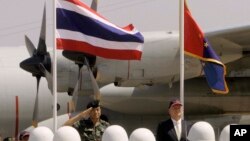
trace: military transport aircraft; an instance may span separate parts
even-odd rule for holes
[[[107,59],[75,52],[58,51],[57,66],[57,75],[59,99],[58,104],[59,115],[75,112],[85,108],[86,102],[92,98],[97,88],[100,87],[101,104],[104,109],[103,113],[107,116],[112,124],[120,124],[129,132],[138,127],[146,127],[154,131],[158,122],[165,118],[166,113],[167,101],[174,97],[179,97],[179,33],[175,31],[161,31],[159,32],[142,32],[145,39],[144,47],[142,57],[140,61],[124,61]],[[227,80],[230,92],[228,95],[215,95],[209,88],[203,75],[202,68],[200,61],[185,55],[185,118],[192,120],[208,120],[217,130],[221,129],[227,124],[249,122],[250,118],[249,114],[250,110],[249,77],[248,71],[249,71],[250,30],[250,26],[236,27],[205,33],[213,47],[220,56],[223,63],[227,64]],[[52,118],[52,96],[50,91],[52,88],[51,72],[52,64],[52,51],[47,50],[45,38],[46,32],[46,17],[44,13],[39,41],[37,48],[27,36],[25,36],[26,48],[22,46],[18,47],[0,47],[0,79],[1,94],[0,97],[0,133],[3,137],[10,136],[15,136],[19,131],[31,126],[32,119],[42,121]],[[47,87],[44,82],[39,85],[40,77],[45,77],[40,81],[47,81]],[[73,99],[76,105],[71,107],[70,100]],[[97,82],[98,86],[92,84]],[[93,80],[91,76],[96,77]]]

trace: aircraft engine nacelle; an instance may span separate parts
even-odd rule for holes
[[[60,92],[67,92],[72,91],[73,93],[73,90],[76,84],[78,78],[78,74],[79,70],[77,65],[72,61],[64,57],[61,52],[63,51],[58,51],[57,56],[57,91]],[[52,81],[51,83],[48,79],[48,86],[51,91],[52,89]]]
[[[60,92],[68,92],[69,95],[72,95],[77,83],[78,79],[80,79],[78,88],[78,93],[81,95],[91,95],[93,92],[92,85],[89,72],[88,71],[87,66],[85,65],[82,66],[82,70],[79,74],[79,66],[74,61],[70,60],[65,57],[58,51],[57,70],[57,91]],[[90,60],[89,58],[90,62],[90,66],[94,66],[95,60]],[[52,91],[52,82],[49,83],[49,87]],[[79,56],[81,57],[85,55],[83,55],[79,53]],[[95,76],[95,71],[94,74]]]

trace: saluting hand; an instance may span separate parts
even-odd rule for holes
[[[81,112],[80,114],[82,118],[86,118],[89,117],[90,113],[92,109],[92,107],[89,108]]]

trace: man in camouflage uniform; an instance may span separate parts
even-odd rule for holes
[[[110,124],[107,122],[100,119],[101,113],[101,109],[99,103],[99,101],[95,100],[94,100],[87,105],[87,109],[67,121],[66,121],[64,125],[72,126],[76,129],[77,129],[81,137],[81,140],[84,141],[101,141],[101,138],[104,131]],[[90,117],[87,119],[85,118]]]

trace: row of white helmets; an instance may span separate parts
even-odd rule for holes
[[[68,126],[64,126],[60,128],[53,134],[53,133],[49,128],[42,126],[41,126],[32,130],[30,134],[29,141],[81,141],[80,135],[79,134],[77,130],[72,127]],[[149,130],[145,128],[140,128],[133,131],[129,138],[124,128],[118,125],[111,125],[113,126],[109,126],[105,131],[102,137],[102,141],[155,141],[155,138],[153,133]]]
[[[29,141],[81,141],[79,134],[75,129],[69,126],[65,126],[60,128],[53,134],[51,130],[49,128],[41,126],[31,131]],[[129,137],[128,139],[128,136],[124,128],[118,125],[112,125],[107,128],[104,133],[102,137],[102,141],[156,141],[154,134],[148,129],[144,128],[139,128],[133,131]],[[190,129],[188,136],[188,139],[192,141],[215,141],[215,133],[213,128],[209,123],[202,121],[194,123]],[[219,141],[230,141],[229,134],[229,125],[227,125],[222,131],[219,138]]]

